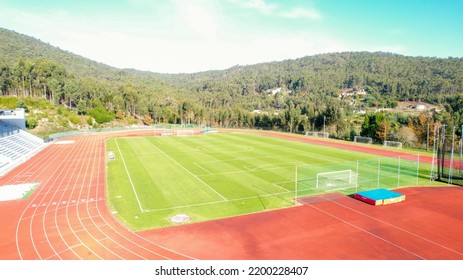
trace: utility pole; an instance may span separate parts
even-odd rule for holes
[[[326,117],[324,114],[323,119],[323,130],[324,136],[326,132],[325,129],[325,121]]]

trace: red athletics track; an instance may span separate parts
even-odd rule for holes
[[[113,218],[107,207],[105,196],[105,167],[104,134],[71,138],[75,143],[66,145],[52,144],[32,159],[0,180],[0,185],[4,185],[29,182],[40,182],[40,185],[28,200],[0,202],[0,221],[1,225],[0,258],[7,259],[191,259],[189,257],[163,247],[130,231]]]
[[[405,202],[381,207],[374,207],[347,197],[321,197],[318,201],[302,200],[302,206],[220,220],[136,233],[130,231],[113,218],[107,207],[105,196],[105,168],[104,133],[70,138],[76,143],[67,145],[53,144],[29,161],[0,180],[0,185],[39,182],[40,186],[28,200],[0,202],[0,259],[186,259],[190,258],[207,259],[463,259],[463,211],[460,205],[463,198],[463,190],[457,187],[435,188],[409,188],[400,190],[408,196]],[[274,137],[288,137],[287,134],[270,133]],[[125,132],[120,135],[146,133]],[[296,141],[306,138],[289,137]]]

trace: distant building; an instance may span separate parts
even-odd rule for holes
[[[365,89],[355,90],[351,88],[343,88],[340,93],[339,96],[339,98],[348,97],[352,97],[357,96],[366,95],[369,93],[364,90]]]
[[[25,130],[26,128],[25,114],[25,110],[22,108],[18,108],[14,109],[0,109],[0,122],[2,122],[5,124]]]
[[[361,109],[357,110],[354,110],[353,113],[356,114],[362,115],[366,114],[366,111]]]
[[[416,107],[417,110],[425,110],[426,108],[426,106],[422,104],[418,104]]]
[[[270,94],[274,95],[278,93],[282,92],[282,88],[280,87],[272,89],[270,89],[266,90],[267,93]]]

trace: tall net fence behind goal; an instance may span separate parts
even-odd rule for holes
[[[431,175],[431,179],[435,179],[450,184],[463,185],[463,139],[461,135],[458,135],[457,127],[450,127],[443,125],[440,127],[435,128],[433,165],[433,171]],[[463,132],[463,126],[461,128]]]
[[[295,172],[295,192],[297,197],[312,195],[330,192],[340,192],[346,194],[353,194],[360,191],[382,188],[389,189],[394,189],[402,187],[422,185],[429,185],[429,175],[431,171],[431,164],[419,163],[419,155],[410,155],[408,156],[396,157],[392,158],[388,157],[384,157],[366,160],[351,161],[330,165],[311,165],[297,166]]]

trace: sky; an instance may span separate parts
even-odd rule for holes
[[[463,0],[241,0],[15,0],[0,0],[0,27],[34,37],[59,48],[118,68],[131,68],[163,73],[190,73],[211,70],[222,70],[237,65],[247,65],[265,62],[278,61],[325,53],[351,51],[381,51],[413,56],[446,57],[463,57],[463,38],[461,31],[463,24]]]

